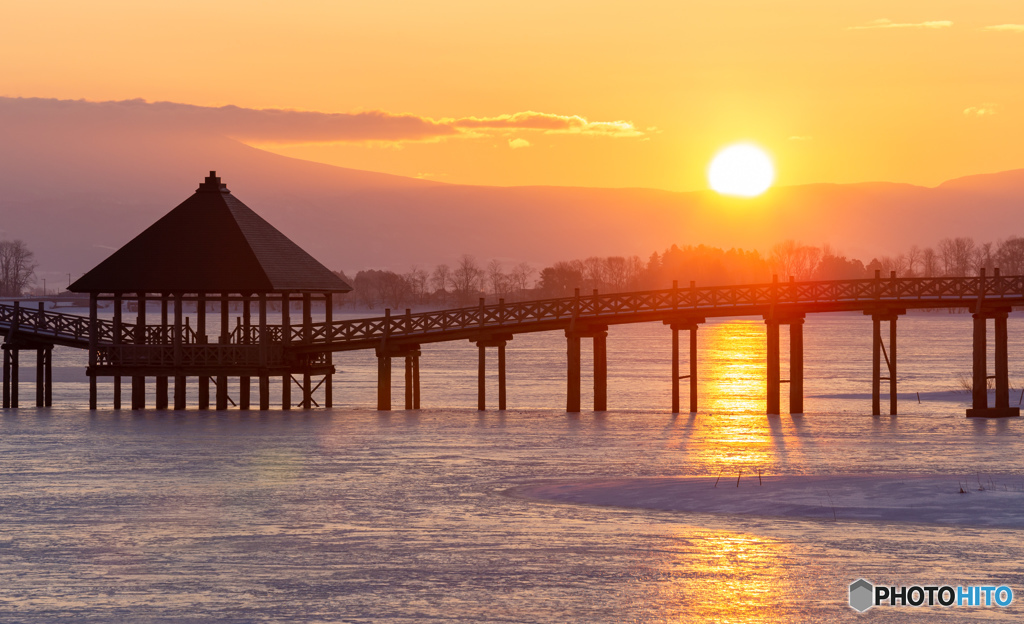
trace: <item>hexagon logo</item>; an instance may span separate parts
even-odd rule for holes
[[[849,603],[850,607],[857,611],[862,613],[873,606],[873,584],[862,578],[850,584],[849,589]]]

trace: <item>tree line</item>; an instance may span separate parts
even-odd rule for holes
[[[472,255],[463,255],[455,265],[440,264],[429,270],[414,267],[403,274],[387,270],[362,270],[350,279],[343,271],[337,274],[355,289],[344,298],[351,306],[368,309],[418,307],[442,308],[475,305],[481,297],[492,303],[572,296],[577,288],[584,294],[595,290],[604,293],[670,288],[674,282],[687,287],[691,281],[703,286],[769,282],[775,274],[781,280],[815,281],[870,278],[876,270],[887,276],[894,270],[899,277],[959,277],[977,275],[981,267],[990,272],[998,266],[1003,274],[1024,275],[1024,238],[1012,236],[1000,242],[976,243],[972,237],[947,237],[928,247],[913,245],[896,255],[873,258],[868,262],[848,257],[828,245],[812,246],[789,240],[773,245],[766,255],[756,250],[726,249],[702,245],[672,246],[660,253],[652,253],[645,262],[639,257],[610,256],[560,261],[536,271],[527,262],[509,266],[496,259],[483,264]]]

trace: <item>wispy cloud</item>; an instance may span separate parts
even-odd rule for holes
[[[985,103],[979,106],[975,106],[964,109],[963,114],[967,116],[982,117],[995,115],[997,111],[997,104],[993,103]]]
[[[1002,24],[998,25],[993,25],[984,27],[984,30],[994,31],[1009,32],[1024,33],[1024,24]]]
[[[948,20],[928,21],[913,23],[897,23],[887,19],[883,18],[875,20],[864,25],[855,26],[851,26],[846,29],[851,30],[880,29],[938,29],[951,27],[954,23]]]
[[[629,121],[591,121],[581,115],[565,115],[528,111],[490,117],[432,118],[413,114],[370,111],[347,113],[330,113],[277,109],[254,109],[235,106],[208,107],[168,102],[150,103],[140,99],[123,101],[95,102],[30,98],[0,98],[0,121],[15,124],[24,119],[49,119],[64,123],[95,127],[107,124],[179,132],[210,132],[249,142],[287,144],[347,142],[352,143],[394,143],[438,140],[457,137],[502,136],[511,131],[531,131],[553,134],[581,134],[614,137],[635,137],[645,135]]]
[[[520,138],[516,138],[514,139],[509,139],[508,144],[511,149],[516,149],[530,147],[530,142],[524,139]]]

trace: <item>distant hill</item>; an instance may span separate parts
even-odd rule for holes
[[[41,276],[80,275],[191,194],[209,170],[215,170],[238,197],[332,269],[425,267],[456,260],[462,253],[536,265],[592,255],[646,255],[676,243],[764,249],[790,237],[808,244],[830,243],[844,253],[869,261],[873,255],[897,253],[912,244],[931,245],[942,237],[968,235],[985,242],[1024,232],[1024,170],[965,177],[931,188],[895,183],[821,184],[777,188],[754,200],[725,199],[710,192],[678,193],[658,190],[557,187],[488,187],[444,184],[297,160],[262,151],[208,130],[194,131],[161,122],[159,114],[122,119],[115,115],[84,117],[78,114],[89,103],[0,98],[0,237],[23,238],[36,253]]]

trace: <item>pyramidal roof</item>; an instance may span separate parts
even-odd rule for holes
[[[296,292],[349,292],[351,287],[231,194],[212,170],[194,194],[75,282],[68,289],[74,292],[225,293]]]

